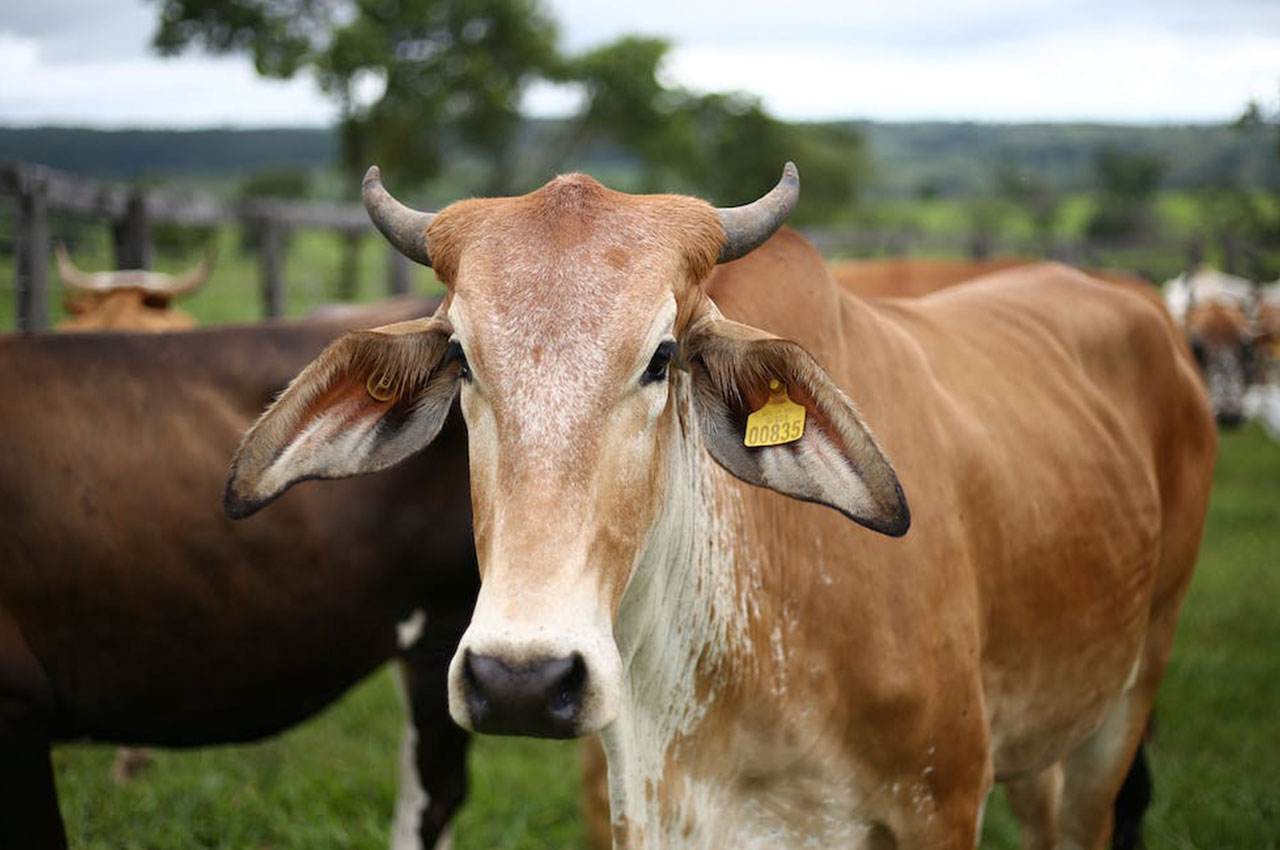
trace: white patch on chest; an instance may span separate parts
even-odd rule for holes
[[[426,624],[426,615],[422,609],[417,609],[408,617],[396,625],[398,647],[402,650],[407,650],[421,638]]]

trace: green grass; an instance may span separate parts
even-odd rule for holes
[[[1150,754],[1157,790],[1147,826],[1150,850],[1218,850],[1223,847],[1262,850],[1280,845],[1280,616],[1280,446],[1270,443],[1256,426],[1239,433],[1224,435],[1206,538],[1158,705],[1156,735]],[[73,848],[382,848],[392,812],[400,709],[390,675],[384,671],[355,689],[337,706],[300,728],[262,745],[187,752],[158,752],[153,770],[123,788],[108,779],[111,748],[67,745],[54,753],[58,782]],[[479,738],[472,751],[472,797],[457,823],[458,850],[582,847],[578,808],[579,770],[575,744]],[[1016,830],[999,791],[988,810],[983,847],[998,850],[1017,847]]]

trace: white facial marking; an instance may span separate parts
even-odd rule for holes
[[[594,563],[597,535],[609,532],[608,501],[596,502],[589,493],[565,494],[577,498],[538,520],[556,529],[556,534],[530,536],[527,494],[504,492],[491,495],[490,543],[483,569],[484,579],[471,622],[450,668],[450,710],[459,722],[467,726],[465,694],[460,676],[465,653],[501,658],[510,665],[580,654],[588,671],[580,716],[581,732],[593,731],[614,720],[622,688],[622,663],[614,637],[610,599],[602,590],[603,569],[619,566]],[[571,332],[567,343],[557,329],[555,352],[540,351],[541,368],[522,370],[542,375],[542,381],[510,381],[504,372],[500,400],[485,398],[485,386],[463,390],[463,408],[468,424],[477,479],[491,473],[505,450],[519,455],[518,467],[535,482],[539,467],[550,482],[567,469],[595,468],[600,463],[644,475],[650,465],[655,429],[669,398],[667,382],[642,383],[641,378],[659,343],[672,338],[677,304],[669,292],[660,304],[626,371],[625,384],[584,391],[579,356],[601,343]],[[576,441],[584,427],[607,433],[612,422],[635,416],[637,402],[642,405],[645,425],[622,441],[605,442],[604,458],[578,458]],[[472,332],[465,307],[454,301],[450,315],[459,339]],[[605,398],[601,411],[585,415],[586,404]],[[505,415],[502,426],[520,438],[498,433],[498,407]],[[485,347],[486,367],[498,373],[490,347]],[[512,373],[521,373],[518,363],[511,362]],[[615,486],[607,478],[599,486]]]

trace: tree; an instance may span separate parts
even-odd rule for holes
[[[1118,148],[1108,146],[1100,150],[1095,158],[1094,167],[1099,199],[1099,205],[1088,222],[1087,232],[1090,237],[1108,239],[1132,237],[1150,228],[1153,201],[1164,176],[1165,163],[1159,156],[1141,152],[1127,152]]]
[[[659,71],[671,45],[663,39],[628,36],[564,62],[561,79],[580,83],[585,89],[585,106],[570,125],[556,161],[556,171],[590,144],[610,144],[634,156],[644,167],[642,190],[680,189],[728,204],[766,191],[777,181],[782,163],[791,158],[801,163],[805,188],[796,221],[824,219],[843,206],[851,206],[856,194],[856,179],[865,172],[865,155],[860,134],[850,128],[828,124],[796,128],[769,115],[758,97],[739,92],[702,94],[664,84]]]
[[[217,53],[250,53],[260,74],[287,79],[306,69],[314,71],[322,89],[339,104],[340,164],[350,179],[358,176],[374,159],[402,181],[424,180],[437,175],[445,151],[461,144],[481,153],[490,168],[485,192],[508,192],[512,178],[511,147],[523,92],[535,78],[552,72],[557,62],[555,25],[534,0],[158,0],[162,15],[152,43],[162,53],[175,54],[197,44]],[[367,101],[360,97],[360,89],[371,84],[382,91]],[[349,180],[353,193],[359,180]]]

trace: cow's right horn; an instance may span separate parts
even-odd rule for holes
[[[436,214],[414,210],[397,201],[382,185],[379,168],[371,165],[362,182],[362,199],[370,218],[377,228],[395,248],[411,260],[430,267],[431,262],[426,245],[425,231]]]
[[[799,195],[799,183],[798,170],[793,162],[788,161],[785,165],[780,180],[772,190],[752,203],[737,207],[716,209],[726,238],[716,263],[725,263],[742,257],[762,244],[783,224],[796,205]]]
[[[86,291],[97,291],[103,288],[97,281],[94,276],[79,269],[70,258],[65,244],[60,241],[56,244],[55,253],[60,277],[68,287]]]

